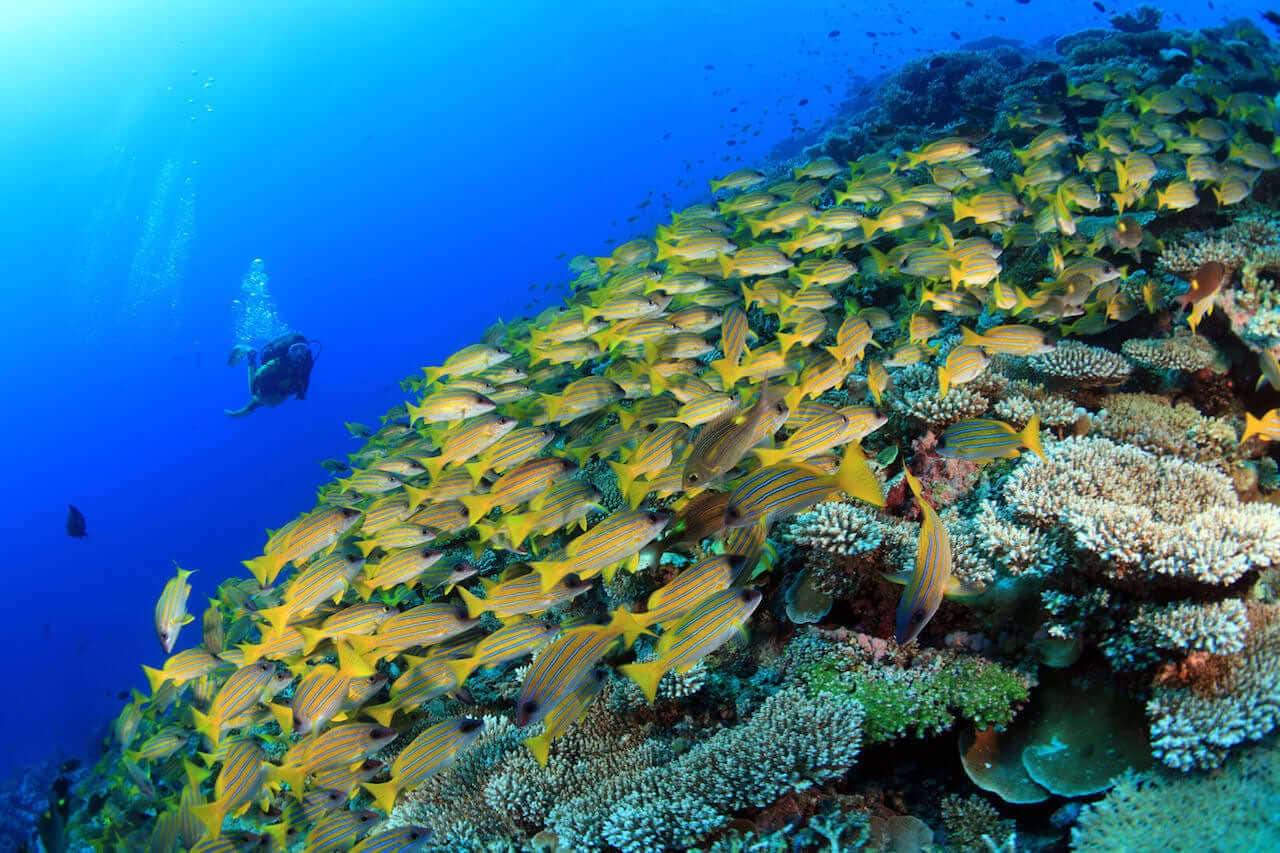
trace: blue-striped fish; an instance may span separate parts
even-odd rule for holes
[[[294,620],[307,616],[328,598],[338,602],[353,579],[363,568],[365,563],[363,558],[348,554],[338,553],[310,564],[290,581],[283,594],[283,602],[278,606],[259,610],[257,615],[269,625],[273,634],[278,634]]]
[[[922,514],[922,523],[914,569],[909,573],[904,572],[889,576],[889,580],[907,584],[896,610],[895,640],[901,645],[914,640],[935,613],[945,593],[955,585],[952,570],[952,552],[948,532],[933,507],[924,500],[920,481],[907,470],[905,476]]]
[[[285,671],[278,671],[275,664],[265,661],[258,661],[241,667],[229,676],[219,689],[206,715],[195,708],[190,708],[195,730],[206,737],[215,749],[220,744],[222,733],[230,724],[243,718],[244,714],[267,695],[276,693],[292,680],[292,676]]]
[[[325,640],[348,636],[372,634],[381,622],[390,617],[394,611],[386,605],[378,602],[360,602],[330,615],[317,627],[299,626],[298,630],[304,640],[304,652],[309,653]]]
[[[731,554],[716,554],[707,557],[687,568],[672,580],[650,594],[645,611],[635,616],[645,626],[661,625],[679,618],[711,595],[728,589],[742,569],[743,557]]]
[[[686,491],[711,486],[738,464],[752,448],[774,432],[786,419],[789,410],[778,391],[765,386],[754,405],[745,412],[729,411],[704,426],[695,439],[684,467],[683,484]]]
[[[368,836],[350,849],[349,853],[421,853],[432,840],[432,833],[428,828],[416,825],[403,825]]]
[[[416,646],[428,646],[464,632],[474,626],[477,620],[466,617],[466,611],[456,605],[440,602],[429,602],[404,611],[385,620],[373,636],[349,638],[353,646],[364,655],[369,655],[376,659],[382,659]]]
[[[512,545],[518,548],[531,534],[547,534],[579,524],[585,529],[587,516],[593,511],[603,510],[603,497],[597,488],[585,480],[565,479],[555,484],[531,502],[530,511],[521,515],[503,514],[498,522],[507,531]],[[492,536],[487,525],[480,523],[475,526],[485,540]]]
[[[367,783],[363,786],[383,811],[389,814],[394,807],[396,798],[401,791],[415,787],[442,770],[452,765],[458,754],[472,744],[483,730],[483,720],[465,717],[445,721],[425,729],[397,755],[391,766],[391,779],[384,783]]]
[[[611,580],[617,564],[626,560],[634,565],[641,549],[660,535],[670,518],[666,514],[654,512],[618,511],[608,516],[569,543],[559,559],[531,562],[531,566],[541,579],[543,592],[549,591],[572,572],[584,580],[604,571],[606,581]]]
[[[191,589],[188,579],[195,571],[183,569],[175,563],[176,576],[167,581],[155,607],[155,627],[160,644],[166,654],[171,654],[181,628],[195,619],[187,611],[187,602]]]
[[[415,404],[407,404],[406,408],[412,425],[422,421],[429,424],[450,422],[463,420],[493,411],[497,405],[484,395],[476,391],[468,389],[445,387],[425,397]]]
[[[166,682],[172,682],[181,686],[216,669],[222,662],[201,647],[195,647],[170,656],[159,670],[145,666],[143,668],[153,694]]]
[[[475,669],[492,667],[534,653],[546,645],[561,630],[558,625],[527,618],[517,618],[477,642],[468,657],[447,659],[443,662],[453,671],[457,683],[462,684]]]
[[[990,419],[973,419],[960,422],[947,427],[938,439],[937,450],[940,455],[974,461],[986,461],[998,458],[1013,458],[1019,456],[1024,448],[1030,450],[1042,459],[1046,458],[1040,442],[1040,417],[1034,414],[1023,430],[1019,431],[1001,421]]]
[[[986,352],[1021,356],[1045,352],[1053,349],[1054,345],[1045,331],[1032,326],[1012,324],[993,327],[980,334],[962,326],[963,344],[982,347]]]
[[[853,439],[849,418],[838,411],[812,419],[798,429],[779,447],[774,449],[756,448],[753,453],[764,467],[780,464],[788,460],[800,462],[829,451]]]
[[[422,368],[425,383],[432,384],[444,377],[452,377],[469,375],[481,372],[502,363],[511,357],[511,353],[506,349],[479,344],[475,344],[463,348],[450,356],[442,366]]]
[[[948,355],[945,364],[938,369],[939,397],[945,397],[952,386],[967,383],[981,375],[987,366],[989,359],[985,352],[979,347],[966,344],[960,344],[952,349]]]
[[[546,409],[547,420],[552,423],[564,424],[605,408],[614,402],[623,398],[624,392],[618,384],[602,376],[587,376],[570,383],[559,395],[541,395]]]
[[[350,851],[359,838],[381,825],[382,819],[377,813],[369,810],[355,811],[339,810],[328,813],[320,818],[307,834],[304,849],[309,853],[339,853],[339,851]]]
[[[457,689],[461,682],[455,676],[447,658],[413,658],[405,656],[409,666],[391,685],[389,697],[385,704],[363,707],[360,713],[373,719],[382,725],[389,726],[396,711],[417,709],[433,699]]]
[[[547,763],[551,744],[558,739],[575,723],[583,717],[591,704],[598,696],[608,680],[608,667],[596,667],[570,695],[547,713],[542,722],[543,728],[541,734],[525,739],[524,742],[540,766],[545,767]]]
[[[675,450],[688,434],[690,428],[679,422],[667,422],[660,425],[642,439],[625,462],[609,462],[617,477],[619,490],[625,494],[629,493],[631,485],[638,477],[654,473],[670,465]]]
[[[409,548],[389,553],[382,560],[364,565],[364,576],[356,585],[365,598],[373,591],[392,588],[400,584],[416,585],[423,577],[443,556],[443,552],[432,548]]]
[[[853,497],[878,506],[884,506],[883,490],[858,444],[849,444],[835,475],[828,475],[811,465],[800,463],[786,463],[762,468],[744,478],[731,494],[725,510],[725,527],[734,528],[769,522],[773,518],[802,511],[838,491],[843,491]]]
[[[485,598],[481,599],[465,588],[459,588],[458,593],[465,603],[469,617],[476,618],[490,611],[500,618],[540,612],[572,599],[590,589],[592,585],[572,573],[563,577],[549,589],[543,591],[541,578],[535,571],[521,576],[497,581],[481,578],[480,582],[485,592]]]
[[[518,422],[513,418],[491,413],[462,424],[445,436],[438,455],[424,458],[421,463],[434,480],[447,465],[461,464],[482,453],[514,430]]]
[[[715,420],[737,406],[732,397],[724,393],[712,392],[697,397],[682,404],[675,414],[669,418],[660,418],[660,422],[676,421],[692,428]]]
[[[304,736],[321,729],[340,712],[349,706],[350,693],[355,681],[372,677],[372,670],[362,667],[352,669],[344,660],[344,667],[340,670],[326,664],[318,665],[309,671],[300,679],[291,702],[293,734]],[[344,655],[347,659],[360,660],[353,655]]]
[[[655,660],[624,665],[619,669],[640,687],[650,704],[654,703],[659,682],[668,671],[686,672],[695,664],[719,648],[735,634],[743,630],[744,625],[761,600],[761,593],[756,589],[731,588],[711,595],[691,610],[673,627],[664,633],[657,644]]]
[[[460,500],[468,510],[471,522],[475,523],[495,507],[508,508],[525,503],[558,480],[574,472],[578,466],[571,460],[555,457],[540,457],[525,462],[501,476],[486,494],[462,496]]]
[[[465,466],[476,483],[487,473],[502,474],[535,457],[555,438],[555,431],[544,427],[525,427],[509,433],[481,455],[478,460]]]
[[[1250,413],[1246,413],[1246,426],[1239,443],[1243,444],[1251,438],[1258,437],[1266,441],[1275,441],[1280,439],[1280,409],[1272,409],[1260,417],[1256,417]]]
[[[223,823],[227,815],[237,815],[246,810],[261,793],[264,776],[265,754],[259,745],[251,740],[238,740],[229,744],[215,756],[223,763],[214,785],[214,800],[206,805],[196,805],[191,808],[192,814],[205,828],[209,838],[216,839],[220,836]]]
[[[621,639],[628,648],[639,634],[648,633],[624,605],[616,609],[608,625],[585,625],[568,629],[551,642],[536,659],[526,675],[517,700],[516,724],[522,727],[536,723],[561,702],[569,698],[597,664]]]
[[[361,518],[361,511],[348,507],[325,507],[302,516],[287,526],[287,532],[273,536],[263,556],[244,562],[261,586],[271,585],[285,564],[292,562],[297,566],[314,555],[335,545]]]

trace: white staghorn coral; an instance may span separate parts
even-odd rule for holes
[[[1203,464],[1151,454],[1099,438],[1074,438],[1046,445],[1047,464],[1026,454],[1005,483],[1004,498],[1015,514],[1044,528],[1066,527],[1079,551],[1095,556],[1103,574],[1115,580],[1167,578],[1217,585],[1231,584],[1248,572],[1280,562],[1280,508],[1269,504],[1240,504],[1229,477]]]

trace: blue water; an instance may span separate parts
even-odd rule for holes
[[[553,303],[569,276],[564,262],[650,230],[671,208],[701,200],[707,178],[757,160],[827,117],[868,82],[913,56],[995,34],[1029,42],[1095,25],[1138,4],[1074,4],[1065,12],[1047,0],[895,3],[646,2],[304,2],[240,3],[41,0],[0,15],[0,258],[6,322],[0,344],[9,462],[3,614],[6,699],[0,706],[0,773],[49,755],[89,755],[120,706],[119,692],[144,684],[138,664],[164,660],[151,623],[154,601],[176,562],[196,570],[191,606],[197,616],[217,582],[259,552],[265,533],[307,507],[326,474],[316,463],[355,448],[341,422],[370,421],[401,398],[398,379],[474,340],[489,322]],[[245,402],[245,374],[224,364],[234,338],[233,302],[253,258],[262,258],[281,319],[324,345],[308,398],[233,421],[221,413]],[[1261,12],[1265,4],[1214,1],[1167,5],[1166,26],[1205,26]],[[87,515],[89,538],[70,540],[63,528],[68,501]],[[199,624],[186,628],[179,649],[198,642]]]

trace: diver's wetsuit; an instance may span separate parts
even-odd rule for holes
[[[262,349],[260,365],[258,353],[251,351],[247,354],[249,390],[252,398],[247,405],[237,410],[226,410],[226,414],[237,417],[245,415],[262,406],[275,407],[292,395],[301,400],[305,398],[309,385],[310,374],[315,360],[308,341],[302,334],[290,333],[279,336]]]

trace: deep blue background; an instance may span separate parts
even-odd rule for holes
[[[9,461],[6,483],[3,615],[6,695],[0,706],[0,770],[59,753],[85,753],[121,705],[115,694],[142,682],[138,664],[163,662],[151,625],[154,602],[176,560],[197,572],[191,606],[198,615],[216,583],[260,550],[265,532],[307,508],[324,474],[317,461],[355,449],[341,422],[370,421],[399,400],[398,379],[472,341],[495,317],[519,315],[534,285],[540,307],[557,298],[542,285],[569,279],[561,253],[599,253],[654,226],[670,207],[701,200],[707,178],[760,157],[788,136],[793,114],[807,127],[832,113],[854,78],[873,78],[916,54],[995,34],[1033,41],[1106,21],[1087,1],[1063,13],[1046,0],[961,3],[553,2],[452,3],[447,15],[433,2],[154,2],[42,0],[0,14],[0,129],[0,372]],[[263,257],[283,320],[325,344],[307,400],[232,421],[221,410],[244,402],[244,374],[225,366],[240,281],[254,257]],[[1185,23],[1205,26],[1264,7],[1219,1],[1184,4]],[[169,282],[158,280],[144,250],[150,233],[158,258],[184,246]],[[90,536],[72,541],[62,530],[68,500],[87,513]],[[190,237],[174,239],[181,193],[192,198]],[[168,195],[156,186],[167,162],[175,179]],[[199,623],[185,629],[179,648],[198,642]]]

